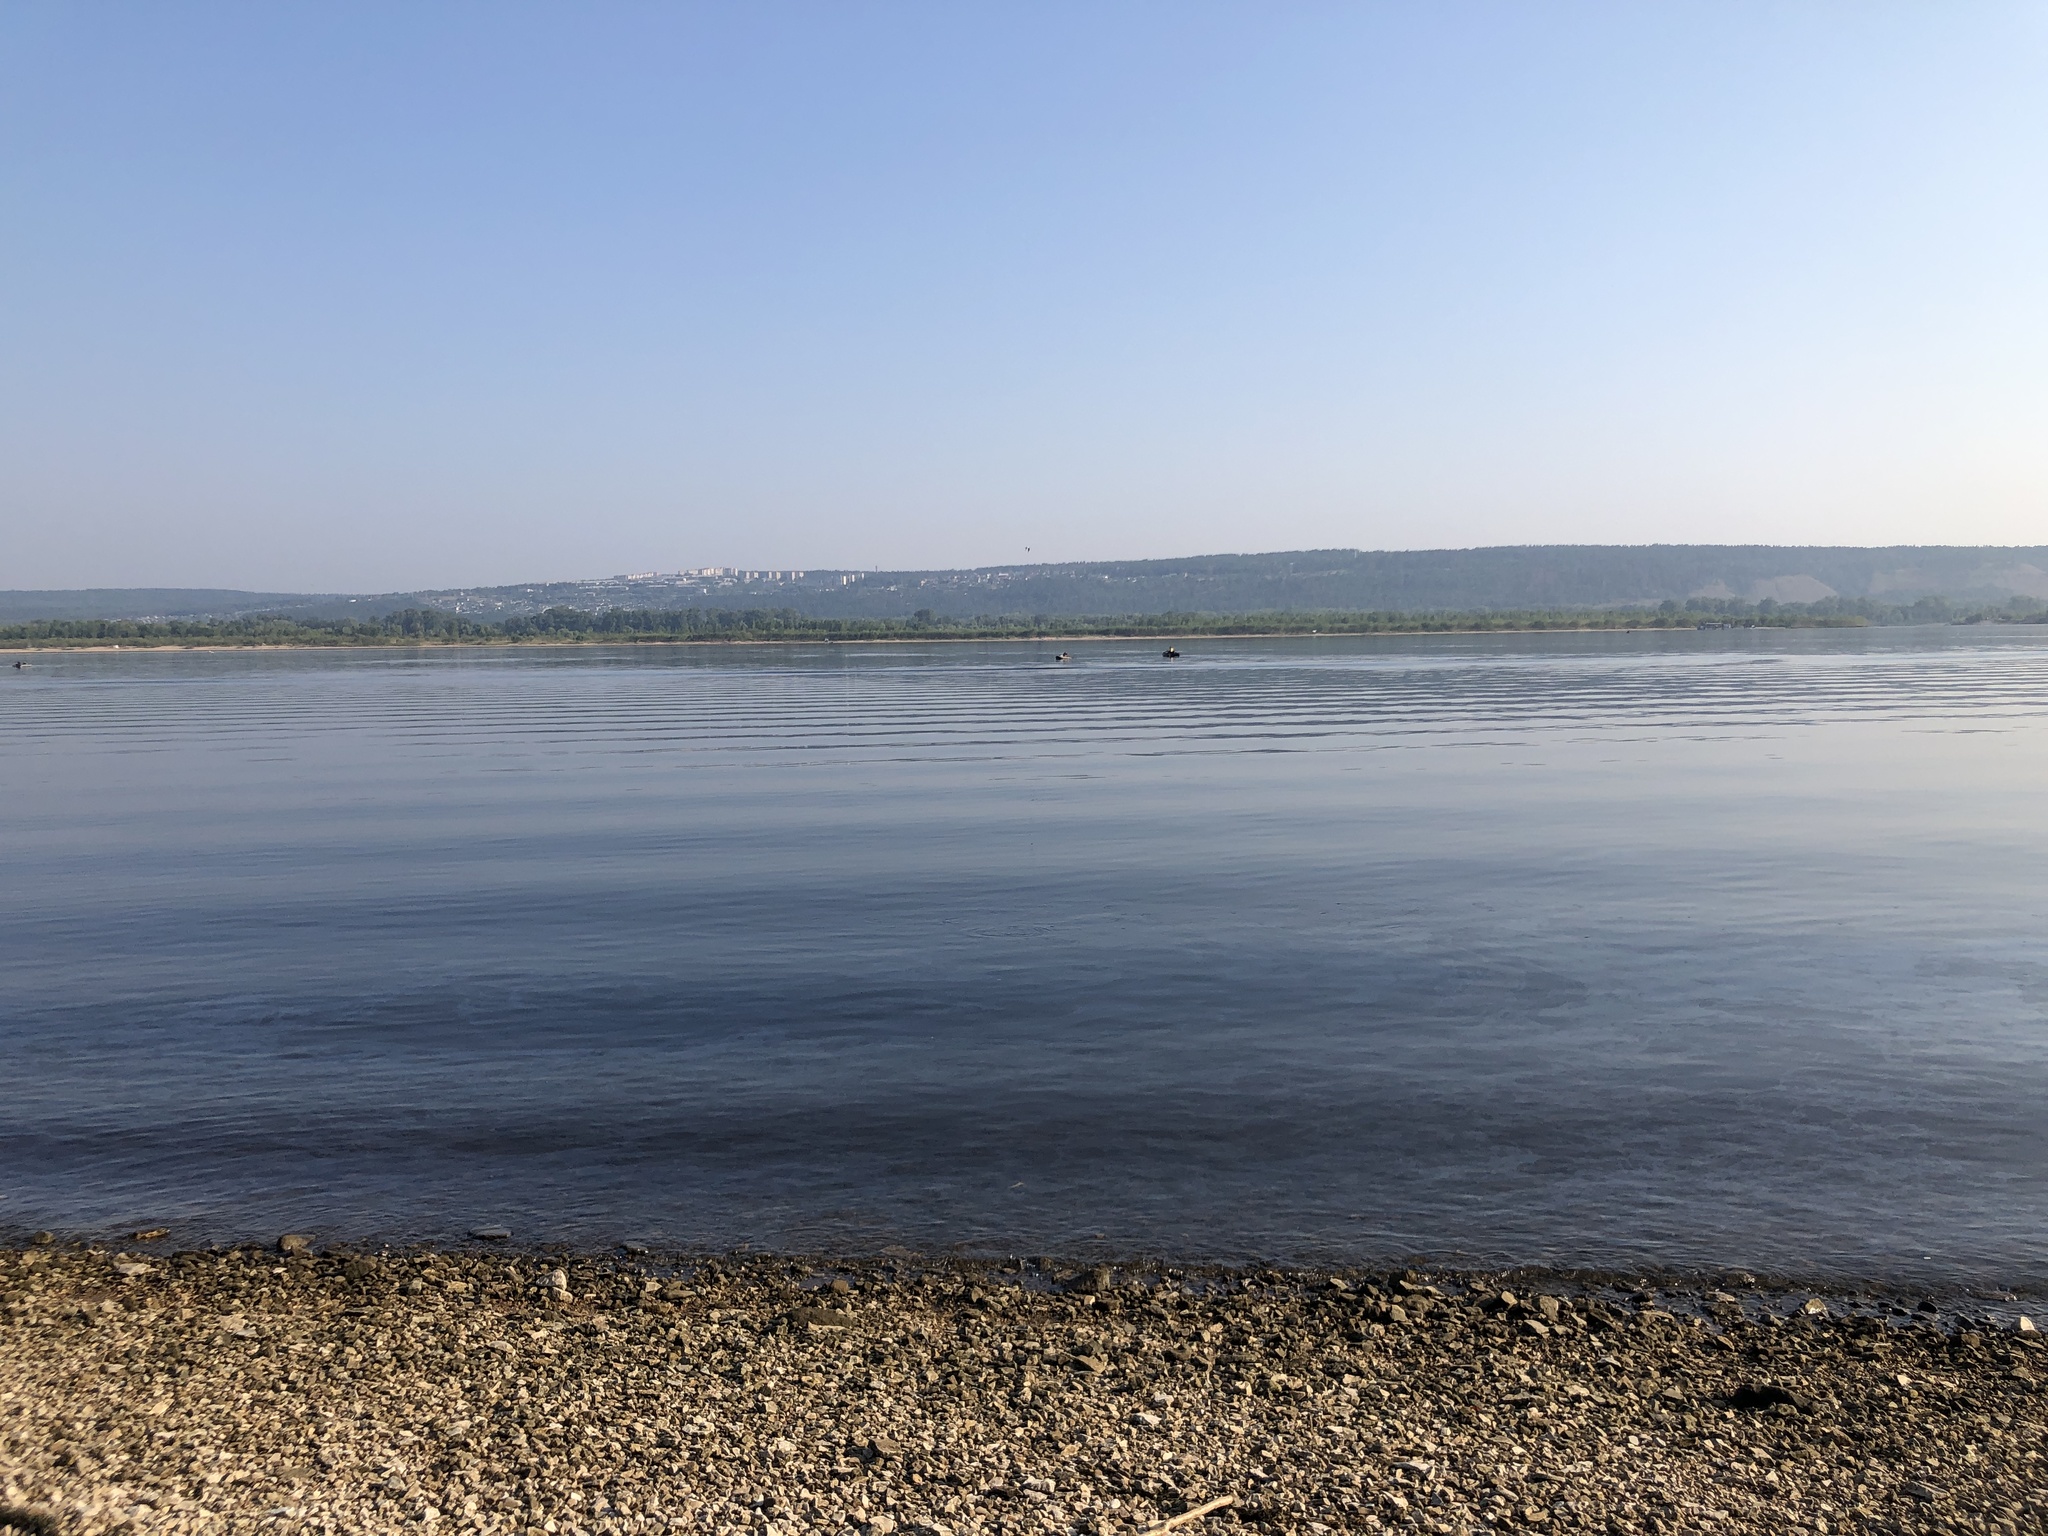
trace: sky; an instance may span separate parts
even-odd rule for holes
[[[1319,547],[1407,548],[1538,542],[2033,543],[2048,541],[2048,2],[1350,3],[936,3],[240,4],[11,0],[0,23],[0,588],[160,585],[370,592],[695,567],[934,567]]]

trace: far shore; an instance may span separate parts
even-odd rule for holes
[[[0,657],[116,651],[134,652],[216,653],[270,651],[513,650],[678,647],[802,646],[819,647],[954,644],[1134,644],[1277,639],[1349,639],[1372,640],[1465,636],[1691,634],[1701,632],[1693,626],[1560,626],[1301,631],[1297,630],[1160,632],[1137,635],[1104,633],[887,635],[883,636],[651,636],[643,638],[535,639],[420,640],[193,644],[136,642],[0,646]],[[1862,628],[1858,626],[1755,625],[1748,632],[1781,633]],[[1956,627],[1947,623],[1921,626],[1883,626],[1888,629]],[[1977,627],[2034,628],[2030,625],[1993,625],[1989,621]]]

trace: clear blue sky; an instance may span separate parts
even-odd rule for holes
[[[2048,4],[1834,3],[982,4],[64,4],[14,0],[0,20],[0,587],[178,583],[359,591],[700,565],[940,565],[1320,546],[1407,547],[1533,541],[2048,542]]]

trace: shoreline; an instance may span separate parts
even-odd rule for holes
[[[122,644],[0,647],[0,655],[73,654],[119,650],[141,652],[348,651],[424,650],[445,651],[689,647],[800,646],[824,647],[923,644],[1023,644],[1191,642],[1201,640],[1243,640],[1355,638],[1374,639],[1472,635],[1694,633],[1693,629],[1641,630],[1559,626],[1539,629],[1510,628],[1349,631],[1162,632],[1144,635],[1087,634],[828,637],[653,637],[645,639],[425,641],[381,642],[207,644]]]
[[[0,655],[75,654],[111,651],[136,652],[215,653],[270,651],[416,651],[641,649],[657,647],[819,646],[824,647],[921,644],[1024,644],[1188,642],[1206,640],[1343,639],[1390,639],[1475,636],[1688,634],[1714,632],[1693,626],[1557,626],[1308,631],[1162,631],[1139,635],[1102,633],[847,636],[652,636],[640,638],[345,641],[332,643],[276,642],[179,644],[138,642],[0,646]],[[1949,622],[1909,625],[1784,624],[1737,626],[1747,632],[1785,633],[1830,630],[1991,628],[2034,629],[2038,625],[1986,621],[1964,627]]]
[[[2048,1353],[2011,1301],[1844,1285],[1809,1290],[1750,1277],[1525,1270],[1313,1270],[970,1261],[897,1252],[866,1258],[631,1252],[323,1248],[290,1237],[282,1245],[179,1252],[52,1243],[0,1250],[0,1529],[85,1536],[111,1531],[703,1531],[708,1536],[1134,1536],[1224,1499],[1180,1528],[1205,1535],[1403,1531],[1786,1532],[2048,1531]]]

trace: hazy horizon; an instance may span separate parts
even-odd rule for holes
[[[1437,7],[1053,6],[1012,13],[931,6],[432,10],[16,5],[0,15],[0,187],[12,214],[0,324],[0,588],[216,586],[265,591],[388,592],[709,566],[929,569],[1313,548],[1420,549],[1580,543],[2031,544],[2048,528],[2048,215],[2038,171],[2048,140],[2048,9],[2014,2],[1938,8],[1458,4]]]
[[[2038,553],[2041,544],[1954,544],[1834,545],[1755,542],[1746,545],[1661,542],[1640,544],[1598,544],[1578,543],[1417,546],[1400,549],[1365,549],[1331,546],[1322,550],[1294,549],[1203,550],[1169,555],[1141,555],[1114,562],[1036,559],[957,566],[845,567],[799,561],[786,565],[743,560],[724,565],[645,567],[638,570],[582,571],[522,576],[499,582],[459,581],[407,588],[357,589],[329,588],[236,588],[220,582],[171,583],[155,582],[60,588],[0,588],[11,592],[126,591],[166,590],[271,592],[298,595],[370,596],[422,592],[582,584],[717,569],[727,573],[796,576],[878,570],[886,574],[941,574],[1032,570],[1107,563],[1144,565],[1206,560],[1253,560],[1323,553],[1376,555],[1471,554],[1517,551],[1708,549],[1770,549],[1791,555],[1843,549],[1874,552],[1928,550]]]

